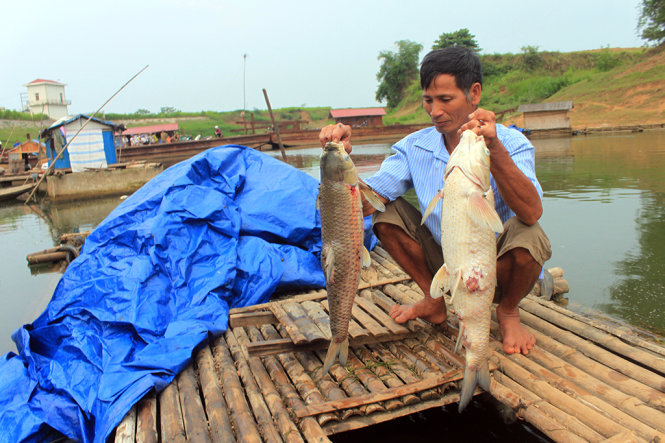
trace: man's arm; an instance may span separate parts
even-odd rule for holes
[[[519,219],[529,226],[536,223],[542,214],[542,204],[536,188],[529,178],[518,168],[503,144],[497,137],[495,116],[493,112],[480,108],[469,115],[470,120],[459,129],[460,133],[468,128],[477,134],[483,136],[490,152],[490,170],[502,197],[505,202],[515,213]]]

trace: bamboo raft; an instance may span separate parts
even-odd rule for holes
[[[335,434],[364,427],[458,401],[464,363],[463,356],[452,353],[457,333],[454,314],[443,327],[418,320],[399,326],[387,314],[394,303],[411,303],[421,298],[423,293],[380,246],[371,253],[372,265],[363,275],[350,326],[351,346],[346,369],[335,363],[328,376],[319,374],[330,337],[325,290],[313,291],[259,305],[231,310],[228,331],[200,349],[186,369],[162,392],[148,394],[130,411],[115,431],[114,442],[179,442],[188,441],[231,442],[326,442]],[[571,442],[594,441],[665,441],[665,347],[637,335],[633,330],[580,316],[538,296],[538,287],[520,303],[522,320],[537,338],[537,345],[528,356],[504,354],[495,318],[492,326],[491,395],[513,410],[517,417],[528,422],[554,441]],[[560,269],[554,268],[555,294],[569,290]]]

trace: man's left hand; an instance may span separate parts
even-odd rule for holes
[[[491,150],[497,139],[495,114],[491,111],[482,108],[478,108],[473,113],[469,114],[469,121],[460,127],[458,133],[460,134],[467,130],[471,130],[478,135],[482,135],[488,148]]]

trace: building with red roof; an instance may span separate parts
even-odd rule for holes
[[[66,99],[65,92],[65,84],[55,81],[43,79],[36,79],[24,85],[27,89],[27,105],[25,110],[33,114],[43,114],[55,120],[68,116],[68,106],[72,103]]]
[[[386,114],[385,108],[381,107],[373,107],[371,108],[357,108],[335,109],[331,109],[330,115],[336,122],[346,124],[352,126],[383,126],[382,116]]]

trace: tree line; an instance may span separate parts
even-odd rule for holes
[[[379,84],[375,96],[377,101],[381,102],[385,101],[389,109],[395,108],[405,96],[408,88],[418,77],[419,70],[418,66],[419,56],[423,48],[421,44],[407,40],[396,41],[397,51],[381,51],[378,57],[381,63],[377,77]],[[659,45],[665,42],[665,0],[642,0],[641,10],[637,26],[641,38],[649,44]],[[432,46],[432,50],[457,46],[469,48],[479,54],[481,50],[475,37],[466,27],[453,32],[442,33]],[[523,67],[528,70],[533,70],[537,68],[540,62],[537,46],[523,46],[521,50]],[[613,60],[609,56],[605,60],[599,60],[603,65],[602,69],[609,69]],[[493,68],[490,66],[484,66],[484,70]]]

